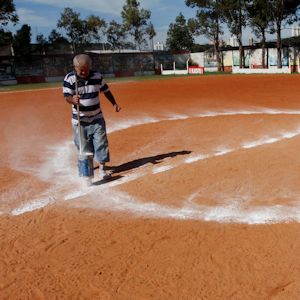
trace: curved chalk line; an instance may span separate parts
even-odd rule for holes
[[[150,215],[153,217],[165,217],[183,219],[190,219],[208,220],[222,222],[236,222],[252,224],[274,222],[279,222],[291,220],[300,221],[300,208],[290,208],[283,206],[263,207],[252,210],[242,211],[233,204],[214,207],[209,207],[192,203],[192,196],[186,202],[182,208],[174,208],[154,203],[142,203],[135,200],[127,194],[115,191],[112,195],[112,187],[128,182],[149,174],[149,172],[141,172],[140,170],[134,174],[126,177],[114,182],[107,183],[106,185],[89,188],[80,185],[79,181],[74,179],[70,174],[75,174],[74,169],[70,170],[70,163],[72,151],[72,142],[69,142],[59,148],[53,147],[49,152],[56,153],[55,159],[50,159],[41,169],[40,177],[49,181],[54,174],[60,180],[55,180],[57,186],[45,192],[45,196],[37,200],[17,208],[11,211],[12,216],[20,214],[44,207],[56,201],[55,197],[49,196],[61,192],[64,188],[63,182],[70,182],[70,186],[67,190],[64,198],[67,202],[82,196],[91,196],[94,200],[91,202],[99,208],[123,211],[129,211],[143,215]],[[151,118],[126,122],[113,128],[110,132],[129,128],[135,126],[156,122],[171,120],[177,120],[198,117],[211,117],[233,115],[270,114],[286,114],[295,115],[300,114],[300,111],[289,111],[269,110],[267,109],[262,111],[237,111],[209,112],[198,114],[193,116],[181,115],[172,115],[166,118]],[[193,163],[197,161],[231,153],[243,149],[247,149],[278,142],[284,139],[292,138],[300,134],[300,128],[292,132],[285,132],[274,137],[269,136],[252,141],[242,143],[240,148],[234,149],[225,148],[216,150],[213,154],[198,154],[186,159],[183,163]],[[153,168],[152,173],[154,174],[171,170],[179,166],[180,164],[168,165]],[[98,197],[95,198],[95,191],[100,191],[103,196],[100,202]],[[70,187],[75,185],[80,187],[79,191],[71,192]],[[63,166],[67,168],[64,172],[57,172],[57,170],[61,170]],[[106,193],[109,201],[104,201]],[[56,164],[52,164],[55,160]]]
[[[108,134],[113,132],[122,130],[137,126],[160,122],[164,121],[181,120],[192,118],[205,118],[225,116],[262,115],[300,115],[300,110],[285,110],[262,108],[258,108],[254,110],[238,110],[234,111],[230,110],[210,111],[199,113],[187,115],[188,114],[176,114],[178,113],[171,114],[171,113],[166,116],[163,116],[159,118],[148,117],[146,116],[142,119],[136,120],[138,119],[132,120],[126,120],[119,123],[108,125]]]

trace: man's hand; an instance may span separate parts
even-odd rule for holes
[[[115,112],[119,112],[121,109],[121,107],[117,104],[115,104],[114,107]]]
[[[113,95],[110,90],[108,90],[104,92],[104,94],[106,97],[112,104],[114,108],[115,112],[119,112],[121,109],[121,108],[117,103],[115,100],[114,96]]]
[[[67,102],[74,105],[78,105],[80,102],[80,96],[78,95],[72,95],[74,96],[69,96],[65,98]]]

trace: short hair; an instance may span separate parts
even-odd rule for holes
[[[90,57],[88,55],[84,54],[80,54],[76,55],[73,59],[73,63],[74,67],[84,66],[87,65],[90,67],[92,66],[92,61]]]

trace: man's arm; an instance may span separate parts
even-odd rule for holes
[[[76,95],[76,76],[75,71],[73,72],[71,72],[66,75],[63,82],[63,92],[64,98],[66,102],[73,105],[77,105],[80,104],[80,97]],[[75,83],[74,81],[75,79]]]
[[[117,103],[113,95],[110,90],[108,90],[104,92],[104,94],[109,101],[111,102],[114,107],[115,111],[118,112],[122,109],[121,108]]]

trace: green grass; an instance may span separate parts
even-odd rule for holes
[[[164,75],[166,76],[160,75],[149,75],[141,76],[119,77],[113,77],[105,78],[106,82],[110,83],[111,82],[133,82],[153,80],[167,80],[176,78],[181,77],[194,77],[224,75],[228,76],[229,75],[233,76],[236,75],[241,75],[239,74],[234,74],[226,72],[208,72],[203,75]],[[52,88],[58,88],[62,87],[62,82],[44,83],[21,84],[11,85],[0,85],[0,92],[15,91],[20,91],[24,90]],[[300,74],[295,74],[298,75]]]
[[[47,88],[58,87],[62,86],[62,83],[60,82],[54,82],[52,83],[39,83],[25,84],[7,85],[0,85],[0,92],[15,91],[25,90],[34,89],[40,89]]]
[[[32,89],[41,89],[57,87],[57,88],[62,87],[62,82],[60,81],[61,82],[45,83],[35,83],[27,84],[5,85],[0,85],[0,92],[15,91],[27,90]],[[146,75],[145,76],[141,76],[119,77],[113,77],[105,78],[106,82],[110,83],[111,82],[126,82],[131,81],[137,82],[135,81],[155,80],[161,80],[173,78],[176,78],[180,76],[185,76],[186,78],[186,75],[171,75],[167,76],[157,75]],[[192,75],[195,76],[197,75]]]

